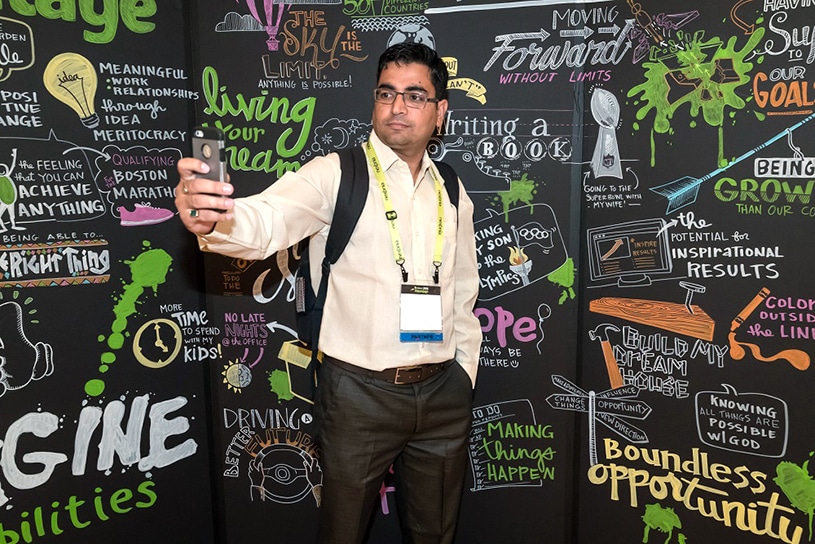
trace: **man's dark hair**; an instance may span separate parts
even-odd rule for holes
[[[377,82],[386,64],[393,62],[400,64],[420,63],[428,67],[431,75],[431,81],[435,90],[436,98],[447,99],[448,95],[447,89],[448,77],[448,71],[443,61],[432,48],[420,43],[402,42],[391,46],[383,52],[379,59],[379,63],[377,71]]]

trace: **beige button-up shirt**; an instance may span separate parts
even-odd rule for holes
[[[396,264],[381,192],[369,163],[369,188],[365,207],[347,247],[331,270],[319,343],[320,349],[327,355],[372,370],[456,359],[475,383],[482,337],[479,320],[472,313],[479,286],[473,222],[473,204],[462,188],[457,211],[444,192],[444,243],[441,273],[443,343],[402,343],[399,338],[399,300],[402,283],[400,267]],[[201,250],[252,260],[264,259],[299,242],[303,238],[313,235],[309,248],[313,286],[319,285],[320,268],[341,177],[339,158],[333,153],[310,161],[295,172],[287,173],[260,194],[236,199],[233,221],[218,223],[211,234],[198,238]],[[384,170],[406,258],[404,265],[409,275],[408,283],[432,283],[434,246],[436,241],[437,195],[431,169],[435,168],[426,153],[423,160],[421,177],[415,185],[408,166],[372,132],[370,139]]]

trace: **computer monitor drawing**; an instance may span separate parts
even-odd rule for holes
[[[672,272],[672,264],[665,220],[658,218],[627,222],[591,228],[587,230],[588,252],[591,280],[595,282],[614,279],[619,287],[650,286],[652,276]]]

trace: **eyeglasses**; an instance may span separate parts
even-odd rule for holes
[[[428,102],[435,103],[439,102],[439,98],[429,98],[426,92],[418,90],[401,92],[386,88],[376,88],[374,91],[374,98],[375,102],[389,105],[394,103],[398,95],[402,95],[404,101],[407,107],[418,109],[423,109]]]

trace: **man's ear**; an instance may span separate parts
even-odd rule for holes
[[[437,115],[436,128],[438,133],[441,134],[444,126],[446,114],[449,104],[447,99],[442,99],[437,104]]]

